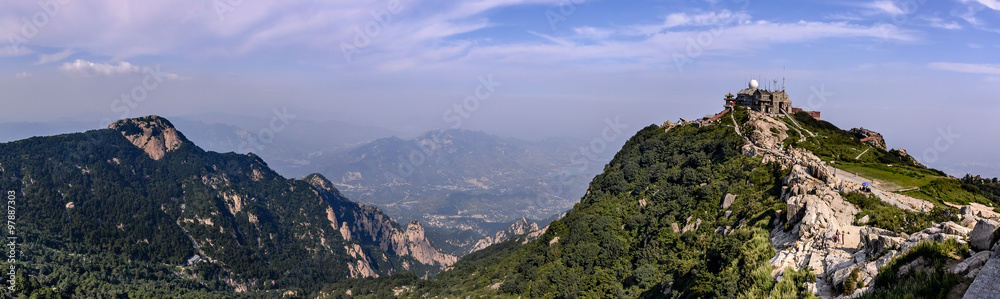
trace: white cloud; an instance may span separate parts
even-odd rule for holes
[[[983,23],[980,19],[976,17],[977,12],[982,8],[965,7],[964,11],[957,11],[951,12],[953,16],[960,18],[964,20],[968,23],[975,26],[978,25],[982,25]]]
[[[87,76],[111,76],[146,73],[151,72],[156,72],[163,76],[169,80],[179,80],[184,78],[174,73],[160,72],[158,67],[141,67],[125,61],[120,61],[116,64],[106,63],[97,63],[81,59],[74,60],[76,61],[63,63],[58,69],[67,74]]]
[[[723,10],[719,12],[710,12],[690,15],[685,13],[675,13],[667,16],[661,28],[666,29],[684,26],[708,26],[740,22],[748,19],[751,17],[745,13],[739,12],[735,13],[728,10]]]
[[[935,17],[927,17],[922,19],[924,19],[927,21],[929,26],[936,28],[946,29],[951,30],[959,30],[963,28],[961,25],[956,22],[952,22],[944,21],[943,19]]]
[[[595,28],[594,27],[587,26],[585,27],[574,28],[574,31],[577,35],[585,37],[599,39],[603,39],[608,37],[615,32],[612,30]]]
[[[1000,0],[964,0],[962,1],[966,3],[971,2],[975,2],[987,7],[991,9],[1000,11]]]
[[[18,79],[22,79],[27,78],[32,76],[32,74],[27,72],[21,72],[19,73],[18,73],[14,76]]]
[[[134,73],[139,73],[143,71],[143,69],[128,62],[122,61],[116,65],[114,64],[96,63],[81,59],[78,59],[73,62],[67,62],[62,64],[59,68],[59,70],[66,73],[90,76],[110,76]]]
[[[959,63],[947,62],[936,62],[928,64],[928,67],[932,69],[956,72],[965,73],[977,74],[996,75],[1000,76],[1000,65],[982,64]]]
[[[50,54],[39,54],[39,61],[35,64],[44,64],[61,61],[71,55],[76,53],[76,51],[69,49],[56,53]]]
[[[886,0],[879,0],[868,4],[868,7],[890,15],[902,15],[908,12],[896,5],[896,1]]]

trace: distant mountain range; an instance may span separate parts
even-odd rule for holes
[[[328,175],[340,190],[352,198],[382,207],[389,215],[402,220],[417,219],[440,231],[440,235],[449,236],[438,243],[452,244],[455,254],[465,254],[479,241],[511,225],[514,221],[525,217],[539,221],[570,209],[586,191],[586,185],[603,167],[603,162],[573,161],[575,146],[570,142],[555,139],[537,142],[501,138],[478,131],[454,130],[434,130],[412,139],[388,138],[379,139],[347,151],[315,157],[314,171]]]

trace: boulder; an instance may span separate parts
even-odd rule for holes
[[[751,144],[745,144],[741,149],[742,154],[746,156],[752,157],[757,155],[757,150],[755,146]]]
[[[866,227],[861,229],[859,233],[860,235],[861,243],[868,255],[874,256],[879,254],[884,250],[897,248],[906,240],[901,237],[896,237],[896,233],[883,229],[872,227]]]
[[[722,209],[726,209],[730,207],[732,205],[736,198],[736,196],[732,194],[728,194],[728,192],[724,197],[724,199],[722,205]]]
[[[970,242],[973,249],[978,251],[983,250],[989,250],[993,244],[991,244],[995,233],[1000,225],[995,221],[987,219],[980,219],[977,223],[972,231],[969,235]]]
[[[1000,284],[996,283],[1000,280],[1000,256],[998,256],[999,250],[993,252],[991,257],[981,269],[975,279],[969,287],[963,297],[965,299],[996,298],[997,294],[1000,294]]]
[[[977,269],[983,266],[989,259],[991,255],[991,251],[980,251],[972,256],[957,264],[955,266],[951,271],[956,274],[961,274],[971,270]]]
[[[868,215],[866,215],[861,218],[862,219],[857,220],[857,222],[859,225],[863,225],[867,224],[870,220],[870,219]]]
[[[829,280],[832,285],[838,286],[843,284],[845,280],[849,277],[852,271],[859,268],[857,265],[849,265],[851,266],[844,267],[837,270],[831,275]]]
[[[889,250],[886,254],[882,256],[875,260],[874,264],[873,262],[875,268],[878,269],[883,267],[889,263],[892,259],[899,255],[899,251],[895,250]]]
[[[964,217],[971,216],[975,216],[974,211],[974,210],[971,205],[964,205],[966,206],[961,206],[959,215]]]
[[[949,221],[941,224],[941,228],[944,233],[954,235],[966,236],[969,234],[969,230],[962,226],[953,222]]]

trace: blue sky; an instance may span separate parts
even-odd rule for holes
[[[0,2],[0,86],[4,91],[0,119],[6,121],[87,120],[98,124],[117,118],[156,114],[170,116],[217,112],[264,116],[279,108],[307,119],[331,119],[384,127],[406,134],[437,128],[458,127],[523,138],[555,136],[597,137],[608,119],[618,117],[633,131],[666,120],[697,117],[721,110],[722,95],[740,90],[750,76],[766,81],[783,78],[794,105],[823,111],[823,117],[844,128],[862,126],[884,133],[890,147],[904,147],[925,163],[957,175],[969,171],[1000,177],[997,124],[1000,77],[1000,0],[892,1],[585,1],[581,0],[373,1],[89,1],[42,0]]]

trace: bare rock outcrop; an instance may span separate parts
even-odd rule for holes
[[[123,119],[110,124],[108,128],[114,130],[121,132],[126,139],[136,146],[141,149],[154,160],[159,160],[168,152],[178,149],[187,139],[167,120],[161,117],[153,115],[143,117],[128,119]]]
[[[956,274],[964,274],[969,272],[976,271],[976,269],[979,269],[988,262],[992,254],[991,251],[985,250],[987,251],[981,251],[974,254],[970,257],[959,263],[952,269],[952,272]]]
[[[1000,251],[1000,246],[997,246],[990,258],[983,267],[979,270],[978,274],[973,282],[967,290],[963,298],[967,299],[996,298],[997,294],[1000,294],[1000,284],[996,283],[1000,280]]]
[[[971,247],[975,250],[987,250],[991,248],[995,233],[1000,225],[995,221],[987,219],[980,219],[976,224],[969,237]]]
[[[749,112],[749,121],[746,125],[750,127],[752,131],[749,136],[750,141],[759,147],[766,149],[778,149],[788,137],[787,133],[788,129],[787,125],[783,122],[767,116],[761,113]]]
[[[872,146],[883,150],[887,150],[885,142],[881,134],[877,132],[862,128],[852,128],[849,132],[863,142],[868,144]]]
[[[399,256],[412,258],[419,263],[436,266],[443,269],[457,262],[457,257],[442,252],[432,245],[425,235],[424,229],[418,221],[411,221],[405,229],[401,227],[377,208],[358,203],[349,202],[333,185],[329,180],[318,174],[311,174],[304,179],[316,190],[319,195],[331,205],[331,210],[326,213],[332,227],[339,230],[345,240],[358,242],[362,244],[376,246],[386,252],[393,253]],[[341,220],[342,224],[338,225],[337,221]]]
[[[510,240],[522,236],[526,237],[526,241],[535,239],[542,234],[547,227],[539,229],[538,224],[530,221],[522,217],[522,218],[514,222],[507,228],[498,232],[493,236],[487,236],[479,240],[472,248],[471,252],[474,252],[495,244]]]
[[[431,245],[425,236],[425,232],[421,224],[414,219],[408,225],[405,234],[405,241],[396,243],[396,252],[402,255],[407,255],[411,256],[421,263],[429,265],[439,265],[443,267],[449,266],[453,264],[457,261],[457,257],[447,254],[441,252]]]
[[[721,206],[722,209],[726,209],[730,207],[732,205],[736,198],[736,196],[732,194],[727,193],[724,197],[723,202]]]

